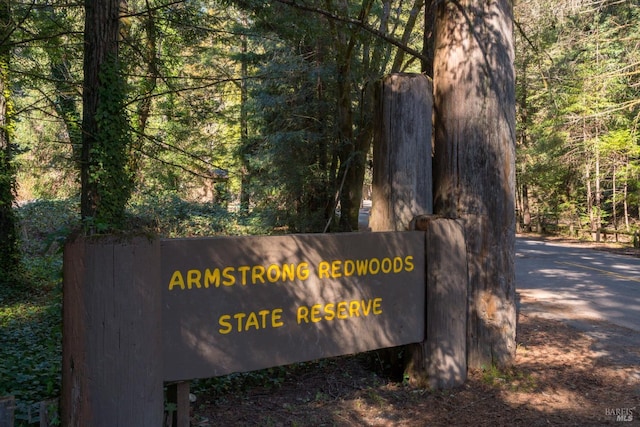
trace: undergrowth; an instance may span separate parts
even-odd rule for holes
[[[60,395],[61,381],[62,335],[62,253],[65,239],[72,231],[81,228],[78,199],[63,200],[39,200],[16,208],[20,227],[23,273],[19,281],[10,286],[0,287],[0,396],[14,396],[16,400],[15,426],[28,426],[38,422],[39,402],[57,399]],[[153,231],[161,237],[179,237],[252,234],[271,234],[270,230],[262,225],[261,219],[256,216],[242,216],[212,204],[187,202],[174,195],[133,200],[128,209],[131,224],[152,224]],[[283,371],[276,369],[266,372],[225,377],[196,384],[196,388],[211,387],[222,392],[253,384],[258,381],[277,387],[285,377]],[[54,407],[50,419],[57,425]]]

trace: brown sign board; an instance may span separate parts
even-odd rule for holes
[[[423,341],[425,308],[425,234],[420,232],[362,233],[170,239],[161,241],[164,381],[190,380],[248,371]]]

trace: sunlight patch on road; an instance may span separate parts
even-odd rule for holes
[[[636,277],[622,274],[599,268],[588,266],[582,264],[562,261],[555,261],[556,264],[567,265],[571,266],[585,269],[599,272],[600,273],[609,275],[620,279],[632,281],[640,282],[640,277]]]

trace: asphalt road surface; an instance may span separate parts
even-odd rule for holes
[[[633,362],[640,362],[640,258],[618,255],[564,243],[548,242],[518,238],[516,242],[516,286],[520,302],[519,307],[524,313],[564,321],[597,339],[599,344],[610,356],[616,354],[616,349],[625,350],[618,355],[632,356]]]
[[[517,289],[520,294],[533,298],[539,302],[562,307],[567,315],[605,321],[640,332],[640,258],[612,254],[587,248],[576,247],[569,244],[545,242],[533,240],[516,239],[516,279]]]

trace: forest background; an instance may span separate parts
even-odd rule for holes
[[[264,233],[283,227],[292,232],[344,231],[357,229],[357,207],[370,193],[373,86],[389,72],[430,72],[429,3],[412,1],[327,2],[322,8],[303,2],[142,1],[120,2],[119,70],[113,71],[124,83],[120,103],[124,114],[126,147],[124,172],[131,175],[133,188],[127,207],[187,200],[254,217]],[[629,231],[640,214],[638,123],[640,100],[638,96],[638,4],[634,1],[573,1],[562,2],[520,1],[515,4],[517,96],[517,177],[519,225],[524,229],[562,226],[591,231],[606,226]],[[19,205],[36,200],[67,200],[79,197],[82,103],[84,10],[82,4],[66,1],[13,3],[4,26],[5,76],[10,109],[7,114]],[[336,207],[346,213],[336,217]]]
[[[352,2],[271,1],[119,0],[120,19],[117,67],[111,70],[111,111],[102,111],[97,117],[119,117],[102,128],[122,143],[121,160],[125,213],[168,237],[219,234],[260,234],[357,230],[360,201],[370,196],[374,84],[390,72],[423,72],[431,76],[433,2],[393,0]],[[640,114],[640,2],[629,0],[516,1],[515,5],[517,146],[517,209],[519,230],[555,231],[559,228],[576,235],[589,235],[604,227],[632,232],[640,221],[640,148],[637,137]],[[0,8],[0,80],[4,112],[0,145],[3,224],[15,214],[18,253],[3,259],[3,268],[15,269],[35,300],[48,297],[59,285],[60,259],[55,242],[78,224],[97,230],[113,227],[112,219],[81,215],[81,185],[85,6],[78,1],[2,1]],[[19,383],[23,402],[33,402],[57,395],[58,391],[55,335],[38,329],[27,339],[46,347],[26,372],[14,373],[16,364],[24,365],[19,348],[3,355],[1,393]],[[60,305],[27,304],[4,309],[55,318]],[[8,321],[3,320],[3,334],[13,333]],[[9,284],[14,274],[3,274],[3,284]],[[3,301],[17,298],[3,291]]]

